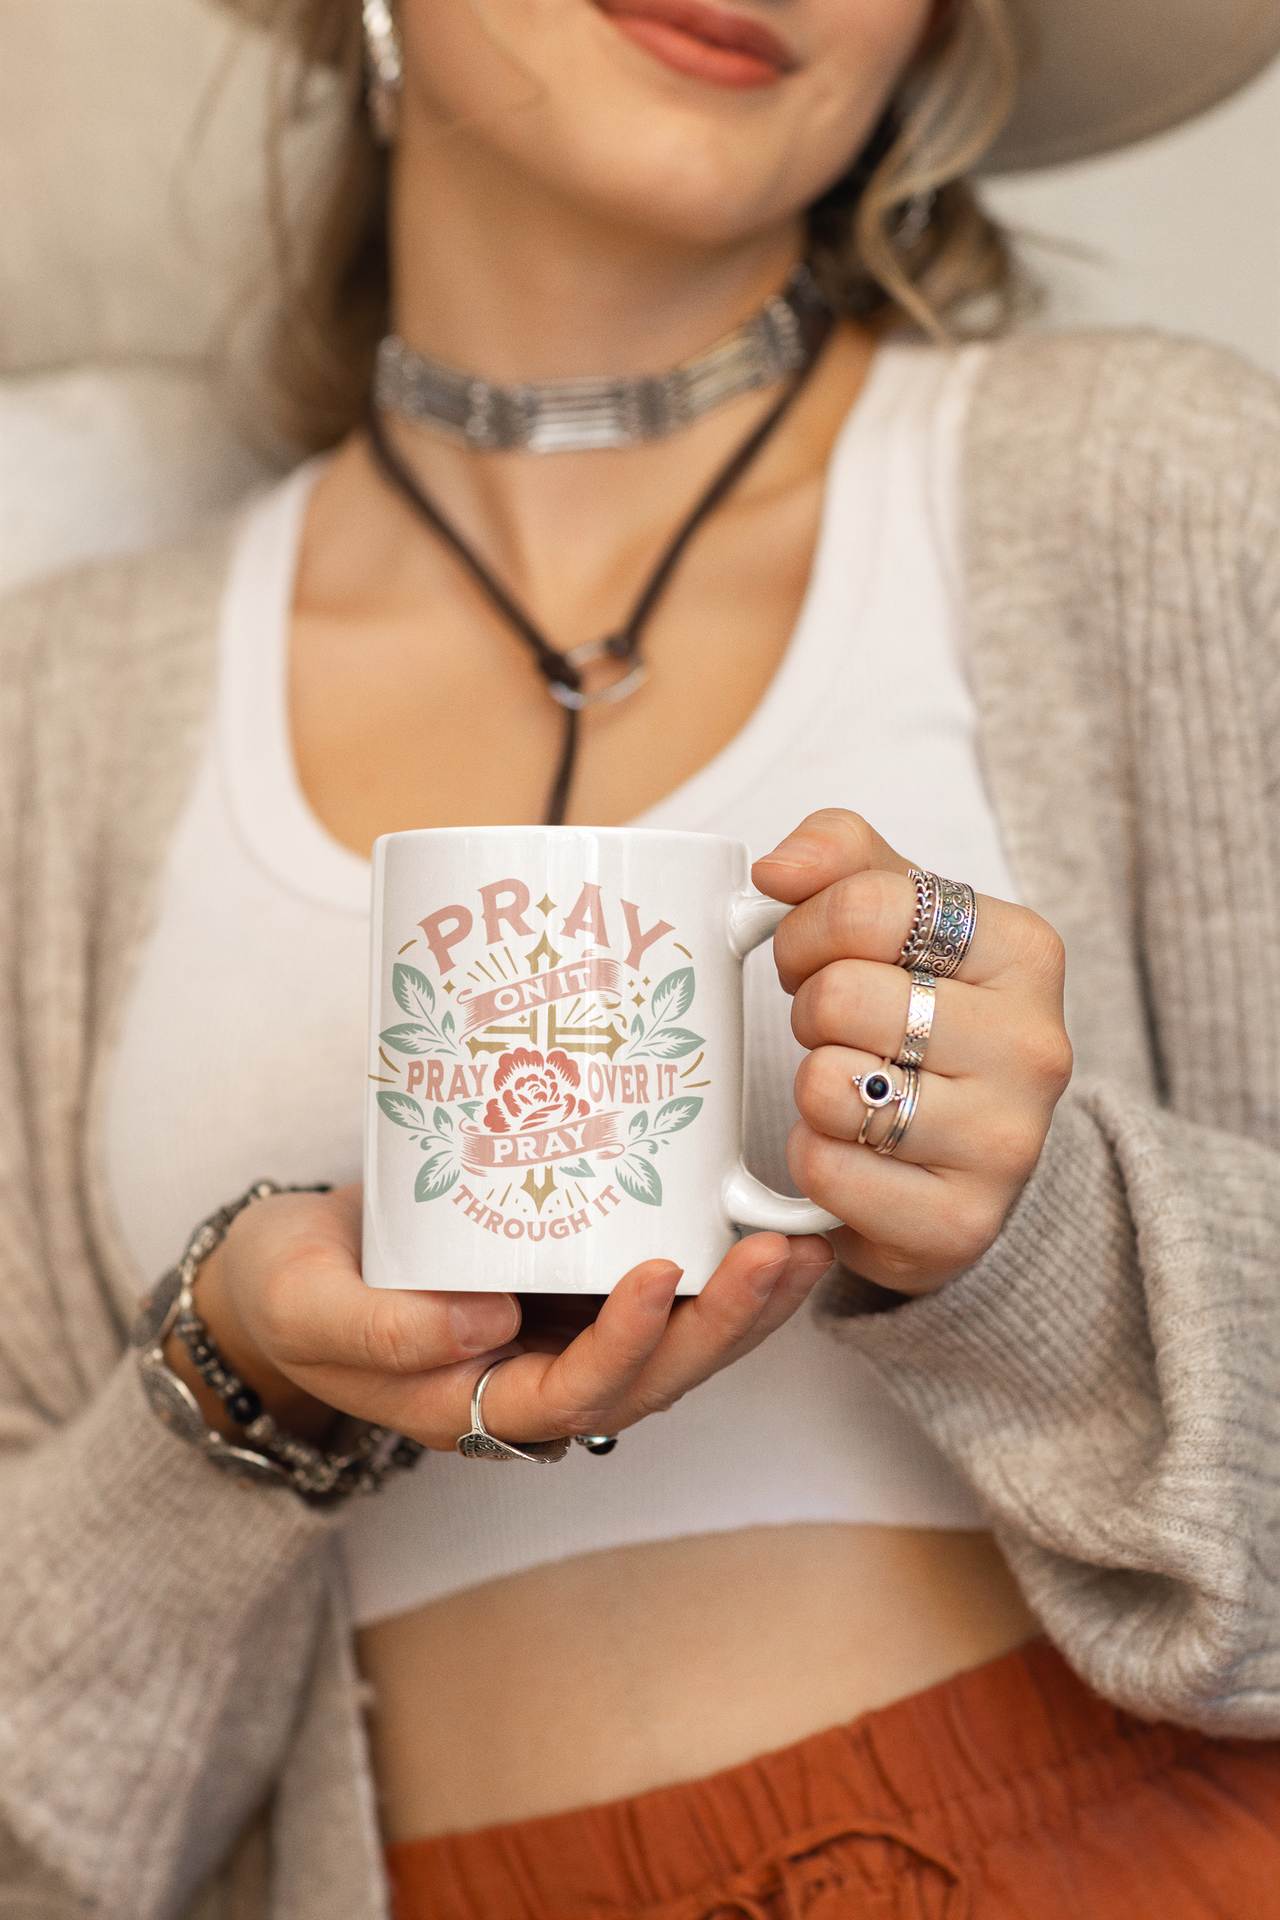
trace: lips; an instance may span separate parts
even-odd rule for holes
[[[605,14],[623,35],[668,66],[695,79],[730,88],[749,88],[773,85],[797,64],[789,48],[776,34],[758,22],[696,0],[594,0],[598,10]]]

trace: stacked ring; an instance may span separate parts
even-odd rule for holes
[[[933,1024],[936,1006],[936,980],[932,974],[922,969],[915,969],[910,972],[910,990],[904,1039],[895,1063],[905,1068],[919,1068],[922,1064]]]
[[[852,1076],[852,1083],[867,1110],[855,1143],[869,1146],[880,1155],[891,1155],[900,1144],[915,1115],[920,1093],[920,1073],[913,1064],[903,1068],[903,1085],[898,1088],[889,1069],[894,1064],[886,1058],[881,1066],[865,1074]],[[878,1145],[868,1139],[869,1129],[877,1113],[891,1107],[897,1108],[889,1133]]]
[[[910,971],[926,971],[939,979],[953,976],[962,964],[976,930],[976,898],[973,888],[966,883],[946,880],[933,873],[912,868],[909,875],[915,884],[917,899],[916,910],[909,933],[896,963]]]
[[[874,1151],[883,1156],[892,1155],[903,1139],[915,1115],[920,1093],[920,1072],[915,1066],[909,1066],[904,1069],[904,1085],[891,1131],[882,1143],[874,1147]]]

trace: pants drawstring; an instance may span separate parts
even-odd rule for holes
[[[770,1853],[714,1891],[700,1893],[668,1909],[654,1911],[654,1920],[700,1920],[804,1920],[819,1920],[818,1907],[827,1908],[820,1857],[845,1840],[878,1840],[892,1843],[943,1876],[946,1884],[940,1920],[969,1920],[972,1908],[970,1890],[959,1867],[947,1855],[929,1848],[907,1830],[886,1822],[854,1822],[844,1819],[791,1836],[783,1848]]]

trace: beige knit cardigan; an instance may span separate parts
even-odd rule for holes
[[[1047,1631],[1093,1687],[1131,1709],[1225,1734],[1280,1736],[1280,395],[1267,380],[1218,350],[1141,335],[1086,335],[1004,342],[987,361],[968,425],[965,492],[969,608],[984,767],[1019,890],[1066,938],[1076,1071],[1035,1174],[990,1253],[940,1293],[842,1329],[980,1493],[1017,1577]],[[122,1347],[139,1285],[107,1203],[100,1143],[104,1081],[122,1004],[153,910],[157,871],[190,782],[209,708],[226,529],[188,547],[86,570],[8,603],[0,674],[0,1657],[0,1910],[167,1920],[199,1895],[201,1912],[296,1920],[378,1920],[386,1913],[373,1799],[330,1523],[286,1493],[233,1487],[153,1420]],[[267,1803],[270,1848],[235,1843]]]

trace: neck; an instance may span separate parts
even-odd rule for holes
[[[602,374],[624,376],[660,371],[700,351],[749,317],[782,285],[801,255],[803,234],[795,221],[729,244],[699,245],[633,229],[554,199],[524,175],[503,168],[488,152],[460,157],[407,139],[396,152],[392,186],[392,227],[395,269],[392,325],[411,347],[445,363],[502,382],[558,380]]]

